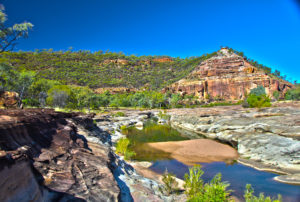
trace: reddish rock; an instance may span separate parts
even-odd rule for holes
[[[227,49],[221,49],[218,55],[204,61],[199,64],[186,78],[182,79],[163,89],[163,92],[170,91],[174,93],[188,94],[198,96],[200,100],[204,100],[209,97],[227,100],[239,100],[244,98],[246,94],[250,93],[251,89],[261,85],[266,88],[266,93],[272,97],[274,92],[278,91],[282,98],[287,90],[294,86],[290,83],[268,75],[262,70],[257,69],[251,65],[243,58],[233,53],[229,53]]]
[[[164,57],[160,58],[156,58],[152,60],[155,62],[159,62],[163,63],[168,62],[172,62],[172,59],[167,57]]]

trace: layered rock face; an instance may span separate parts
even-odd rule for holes
[[[244,98],[246,93],[249,93],[254,88],[260,85],[264,86],[268,95],[272,97],[274,92],[278,91],[282,97],[292,86],[290,83],[271,77],[262,71],[251,65],[242,57],[239,56],[234,53],[229,53],[228,49],[224,48],[218,52],[218,55],[204,61],[197,67],[185,78],[162,90],[165,92],[168,91],[175,93],[187,94],[199,96],[200,100],[204,100],[210,98],[225,100],[239,100]]]
[[[28,110],[0,110],[0,160],[1,164],[0,169],[1,182],[0,190],[1,194],[0,201],[66,201],[70,200],[81,201],[117,201],[119,196],[120,191],[110,168],[112,161],[111,157],[112,153],[107,145],[108,134],[93,125],[93,120],[89,117],[73,113],[69,114],[56,112],[52,110],[42,109],[30,109]],[[96,137],[100,140],[96,143],[88,142],[86,137]]]
[[[228,143],[237,148],[241,161],[259,168],[265,170],[272,170],[286,174],[299,174],[300,170],[300,123],[299,119],[300,115],[300,101],[293,103],[289,103],[273,104],[277,107],[259,109],[244,109],[240,106],[213,107],[208,110],[204,108],[190,109],[173,109],[169,111],[171,118],[171,125],[175,127],[191,131],[209,138],[215,139],[219,141]],[[288,182],[300,184],[300,176],[293,181]]]

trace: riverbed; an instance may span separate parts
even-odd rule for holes
[[[238,156],[236,151],[231,147],[213,140],[203,139],[199,136],[195,139],[179,132],[173,128],[167,125],[160,125],[149,123],[142,129],[132,128],[124,132],[132,143],[130,148],[136,152],[135,160],[144,161],[148,161],[153,164],[148,169],[162,175],[166,169],[181,179],[184,179],[184,175],[190,167],[196,164],[201,164],[204,172],[203,179],[207,182],[211,180],[219,171],[222,175],[222,180],[230,183],[229,189],[233,190],[233,195],[242,201],[246,184],[251,184],[255,191],[255,196],[262,192],[273,197],[277,197],[277,193],[283,196],[283,201],[293,202],[300,201],[300,186],[281,183],[274,180],[277,174],[268,172],[259,171],[253,168],[237,163]],[[186,144],[194,140],[197,144]],[[184,149],[184,144],[188,145]]]

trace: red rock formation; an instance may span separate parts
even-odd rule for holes
[[[156,58],[152,60],[155,62],[160,62],[162,63],[167,62],[172,62],[172,59],[167,57],[162,57],[164,58]]]
[[[185,78],[163,89],[163,92],[170,91],[174,93],[188,94],[192,94],[199,97],[201,101],[209,98],[208,97],[226,100],[239,100],[244,98],[246,94],[250,92],[254,88],[260,85],[264,86],[268,95],[272,97],[274,91],[279,91],[282,97],[288,89],[292,88],[293,84],[268,75],[264,72],[251,65],[243,58],[233,53],[229,53],[227,49],[224,48],[219,51],[218,55],[204,61],[198,66]]]
[[[89,142],[84,138],[84,133],[92,134],[97,137],[106,139],[107,133],[99,131],[99,128],[95,127],[91,118],[75,113],[70,114],[57,112],[47,109],[28,109],[24,110],[0,110],[0,174],[1,180],[0,185],[0,201],[70,201],[74,200],[79,201],[117,201],[120,191],[109,166],[112,166],[110,149],[103,144],[97,144]]]

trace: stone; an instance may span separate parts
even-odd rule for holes
[[[230,106],[206,108],[184,109],[174,109],[167,111],[171,117],[170,122],[173,127],[187,130],[218,141],[230,144],[237,149],[241,159],[248,159],[247,165],[255,164],[255,167],[262,167],[262,170],[270,170],[287,174],[294,174],[300,172],[300,140],[298,135],[300,132],[300,124],[298,120],[300,116],[300,102],[288,105],[285,103],[279,104],[273,108],[266,108],[258,110],[249,108],[247,114],[241,106]]]
[[[200,101],[210,100],[210,99],[231,101],[244,99],[246,94],[250,93],[251,89],[261,86],[265,87],[267,95],[273,98],[273,94],[276,90],[280,93],[280,97],[283,98],[287,90],[291,89],[293,85],[286,81],[270,76],[263,71],[254,67],[247,61],[243,57],[239,56],[234,53],[229,53],[227,49],[222,49],[217,56],[215,56],[200,63],[187,77],[180,80],[163,89],[163,92],[171,91],[173,93],[179,93],[185,96],[185,94],[198,96]]]
[[[17,108],[18,106],[18,102],[20,101],[19,96],[19,94],[15,92],[11,92],[7,91],[1,92],[0,90],[0,109],[1,107],[8,108]]]

